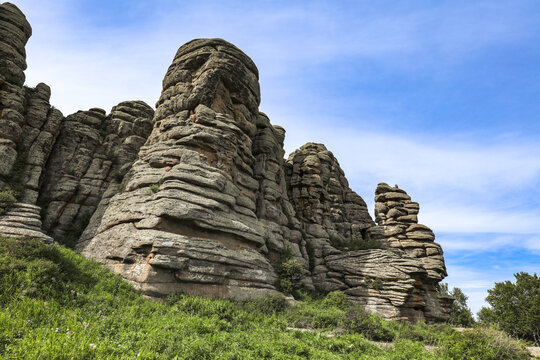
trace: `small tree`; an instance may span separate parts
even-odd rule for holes
[[[516,282],[507,281],[499,283],[495,283],[495,288],[488,290],[488,294],[486,301],[491,305],[493,314],[493,319],[502,329],[515,336],[533,341],[540,346],[540,278],[535,274],[533,275],[523,272],[515,274]]]
[[[463,292],[460,288],[454,287],[450,293],[448,289],[448,284],[442,282],[439,286],[439,292],[443,294],[450,295],[454,297],[454,301],[451,307],[450,311],[450,315],[448,323],[455,326],[459,326],[468,327],[472,326],[475,322],[474,318],[471,311],[467,305],[468,297]]]
[[[479,320],[483,323],[495,323],[496,321],[495,316],[493,311],[494,310],[489,307],[482,307],[477,314]]]

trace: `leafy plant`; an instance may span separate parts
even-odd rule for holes
[[[499,325],[502,329],[515,336],[535,342],[537,346],[540,346],[540,277],[535,274],[531,275],[525,272],[515,274],[516,282],[507,281],[496,283],[494,288],[489,290],[486,300],[491,306],[491,312],[488,317]],[[486,309],[484,314],[488,315]]]
[[[300,262],[295,257],[290,247],[286,246],[282,251],[275,266],[278,277],[276,286],[281,291],[288,294],[292,294],[301,288],[300,282],[306,271]]]
[[[450,295],[454,298],[450,311],[450,315],[448,323],[455,326],[469,327],[473,325],[475,321],[471,311],[467,304],[468,297],[463,292],[460,288],[455,287],[449,292],[448,288],[448,284],[442,283],[438,285],[438,291],[443,294]]]
[[[478,326],[471,330],[467,330],[461,333],[455,332],[448,340],[441,344],[442,348],[440,349],[439,354],[446,357],[457,360],[481,359],[488,360],[524,360],[529,358],[524,346],[503,332],[490,327]]]
[[[7,190],[0,191],[0,215],[2,215],[6,213],[17,200],[13,194],[13,190],[5,189]]]

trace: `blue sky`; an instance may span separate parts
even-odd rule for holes
[[[232,42],[251,56],[259,68],[262,96],[261,111],[287,130],[286,149],[288,153],[308,141],[324,142],[339,160],[353,188],[373,207],[373,192],[379,181],[397,184],[421,204],[420,221],[433,228],[445,251],[450,285],[460,287],[470,297],[469,304],[476,313],[494,282],[511,279],[516,271],[540,272],[540,4],[536,1],[256,1],[122,1],[14,0],[31,22],[34,32],[27,47],[27,85],[45,82],[52,87],[52,103],[66,114],[93,107],[108,109],[122,100],[141,99],[153,105],[159,97],[162,79],[178,47],[196,37],[220,37]]]

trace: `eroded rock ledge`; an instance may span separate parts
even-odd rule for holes
[[[381,183],[376,188],[375,224],[362,198],[351,189],[335,156],[322,144],[307,143],[284,160],[285,129],[272,124],[266,115],[259,111],[260,93],[257,68],[249,57],[233,45],[221,39],[198,39],[181,46],[166,74],[156,110],[140,101],[121,102],[108,113],[98,107],[66,116],[49,104],[50,88],[42,83],[33,88],[23,87],[25,63],[24,46],[32,31],[23,14],[11,3],[0,4],[0,188],[17,196],[19,202],[0,218],[0,232],[24,236],[49,235],[66,243],[73,243],[85,255],[109,266],[149,296],[157,297],[180,291],[199,295],[244,299],[282,291],[283,263],[293,264],[296,270],[291,287],[326,292],[340,289],[351,299],[388,318],[435,322],[446,321],[451,300],[435,290],[446,274],[442,250],[431,230],[417,221],[419,206],[401,189]]]

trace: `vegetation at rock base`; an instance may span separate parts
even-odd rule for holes
[[[292,304],[278,294],[245,302],[213,299],[176,294],[163,301],[147,300],[119,277],[96,263],[60,245],[46,245],[39,241],[0,237],[0,359],[283,359],[527,359],[523,345],[497,330],[479,326],[470,331],[460,333],[445,325],[409,324],[384,320],[349,302],[343,293],[334,292],[321,299],[309,299]],[[393,341],[393,346],[383,346],[371,340]],[[435,346],[434,350],[426,350],[425,345]],[[304,332],[291,327],[309,329]]]
[[[2,215],[6,213],[17,200],[10,189],[5,189],[1,191],[0,192],[0,215]]]
[[[467,304],[468,297],[463,292],[460,288],[454,287],[452,291],[449,292],[448,288],[448,284],[442,282],[439,286],[439,291],[443,294],[451,295],[454,299],[450,311],[450,317],[448,323],[454,326],[468,327],[472,326],[475,322],[474,318],[470,309]]]
[[[515,274],[516,282],[508,281],[496,283],[493,289],[488,290],[488,294],[486,301],[490,304],[491,308],[482,308],[478,314],[481,321],[496,324],[502,329],[512,335],[534,342],[536,346],[540,346],[540,278],[537,274],[531,275],[525,272]]]
[[[276,265],[278,276],[277,288],[281,291],[288,294],[293,294],[301,288],[301,279],[305,272],[304,268],[297,259],[294,258],[292,251],[289,247],[285,247],[280,255]]]

